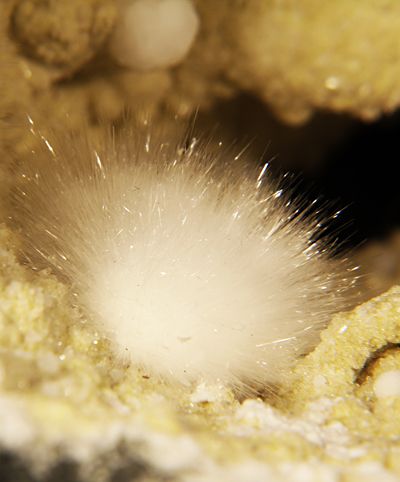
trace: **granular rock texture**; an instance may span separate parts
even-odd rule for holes
[[[317,110],[347,113],[364,120],[371,120],[394,110],[400,104],[400,49],[397,37],[400,21],[400,6],[396,1],[374,0],[360,8],[358,2],[343,0],[322,4],[316,0],[269,2],[260,1],[242,2],[198,0],[194,3],[200,22],[199,32],[191,49],[178,66],[147,72],[118,67],[109,57],[108,44],[118,14],[122,14],[123,3],[110,0],[75,0],[68,2],[36,0],[3,0],[2,5],[3,24],[0,32],[18,65],[6,67],[10,78],[24,82],[29,92],[30,108],[40,111],[45,119],[55,122],[66,109],[77,122],[99,119],[113,121],[122,117],[126,107],[139,116],[139,109],[160,116],[165,110],[187,116],[245,91],[253,93],[282,119],[290,123],[303,123]]]
[[[322,3],[316,0],[271,2],[257,1],[244,3],[242,8],[233,9],[230,30],[236,61],[231,63],[229,73],[242,88],[250,89],[271,105],[278,115],[290,122],[298,123],[305,122],[315,109],[327,109],[337,112],[345,112],[366,120],[375,119],[383,113],[391,112],[400,104],[400,85],[398,81],[400,70],[400,46],[397,40],[400,17],[400,5],[395,1],[374,0],[361,6],[357,1],[342,0]]]
[[[46,65],[62,66],[74,69],[90,60],[105,40],[111,31],[116,13],[115,3],[109,0],[88,0],[84,2],[80,0],[71,0],[67,2],[61,2],[54,0],[24,0],[16,4],[12,19],[12,30],[15,37],[20,43],[21,49]]]

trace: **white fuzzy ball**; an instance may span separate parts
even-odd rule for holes
[[[13,218],[25,239],[25,255],[37,267],[50,266],[76,290],[78,299],[100,329],[113,341],[116,354],[130,359],[149,374],[184,383],[203,381],[237,386],[267,384],[278,382],[297,357],[311,348],[333,312],[343,307],[342,290],[350,283],[347,272],[340,262],[327,261],[324,247],[312,240],[317,222],[302,215],[290,203],[282,190],[274,188],[266,176],[267,168],[261,172],[217,150],[209,152],[193,145],[186,150],[152,135],[141,139],[130,131],[120,138],[107,137],[101,147],[84,136],[57,141],[45,140],[22,170],[21,182],[13,195]]]
[[[120,15],[110,42],[110,52],[117,62],[124,66],[135,69],[144,70],[167,68],[179,64],[186,56],[198,31],[199,21],[197,14],[190,0],[123,0],[120,4]]]

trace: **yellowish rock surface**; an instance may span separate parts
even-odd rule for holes
[[[398,31],[400,23],[400,5],[397,1],[376,0],[360,3],[356,1],[340,0],[333,2],[321,2],[314,0],[295,2],[290,0],[274,1],[255,0],[243,4],[232,17],[231,31],[235,47],[236,59],[230,70],[238,84],[255,92],[275,109],[278,115],[290,122],[300,123],[307,119],[316,108],[349,113],[366,120],[376,119],[381,114],[393,111],[400,104],[400,46],[398,40]]]

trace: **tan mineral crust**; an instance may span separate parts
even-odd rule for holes
[[[48,272],[35,273],[18,261],[18,235],[2,224],[0,230],[0,452],[11,454],[25,467],[26,475],[13,473],[13,466],[5,466],[14,481],[43,479],[65,461],[74,464],[77,480],[120,481],[323,481],[332,482],[373,481],[390,482],[400,480],[400,389],[395,382],[400,371],[400,287],[396,287],[347,313],[337,315],[325,330],[316,349],[299,361],[279,387],[280,395],[272,399],[255,398],[243,400],[223,386],[171,387],[113,356],[109,343],[74,305],[70,289]],[[141,72],[116,66],[106,47],[118,17],[119,2],[111,0],[1,0],[0,5],[0,216],[5,219],[1,205],[13,180],[11,158],[29,153],[28,114],[44,127],[62,126],[67,115],[69,127],[97,129],[100,123],[119,123],[127,111],[134,117],[188,116],[243,91],[254,93],[288,123],[304,123],[317,109],[346,113],[368,121],[397,108],[400,103],[400,2],[393,0],[339,0],[331,2],[280,0],[195,0],[200,22],[199,32],[190,51],[178,67]]]
[[[316,109],[347,113],[359,118],[370,120],[392,111],[400,105],[400,45],[397,38],[400,25],[400,4],[394,0],[372,0],[361,4],[355,0],[342,0],[322,3],[316,0],[293,1],[251,0],[195,0],[195,4],[200,20],[199,32],[191,49],[181,65],[165,69],[141,72],[118,67],[109,56],[107,44],[118,15],[116,0],[70,0],[66,2],[42,0],[3,0],[1,5],[2,21],[0,44],[5,51],[11,51],[15,61],[7,66],[1,59],[0,68],[17,82],[25,84],[13,90],[28,92],[28,103],[21,102],[15,110],[35,109],[42,118],[56,122],[66,109],[77,124],[83,120],[96,118],[117,121],[126,109],[137,112],[142,108],[156,115],[166,111],[187,115],[244,90],[252,92],[273,109],[280,118],[292,123],[304,123]],[[0,102],[8,102],[8,94]]]
[[[400,46],[397,40],[400,17],[400,5],[397,1],[373,0],[362,3],[350,0],[338,0],[334,2],[321,2],[317,0],[294,2],[290,0],[274,1],[257,0],[243,3],[242,12],[237,11],[232,21],[231,33],[235,32],[236,44],[235,50],[241,61],[233,64],[229,73],[242,87],[251,89],[273,107],[277,114],[290,122],[302,122],[310,116],[314,109],[327,109],[338,112],[346,112],[366,120],[377,118],[380,114],[393,111],[400,103],[400,87],[398,79],[400,68]]]

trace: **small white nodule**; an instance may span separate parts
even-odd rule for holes
[[[127,67],[140,70],[148,70],[166,68],[179,64],[187,54],[197,33],[199,25],[199,18],[190,0],[122,0],[120,8],[120,15],[110,42],[110,52],[114,59],[120,64]]]
[[[400,397],[400,370],[391,370],[383,373],[378,377],[374,384],[374,390],[375,394],[378,398],[395,397]]]

